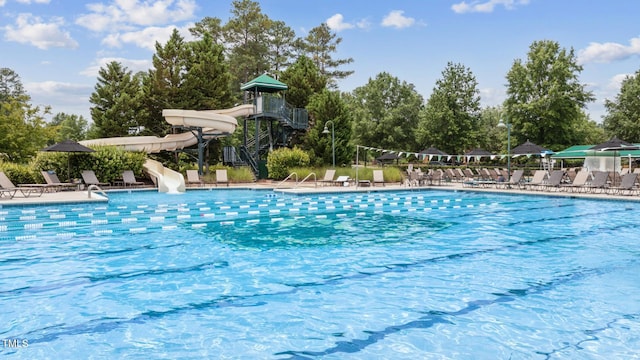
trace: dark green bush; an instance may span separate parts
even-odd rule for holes
[[[271,152],[267,159],[267,167],[269,178],[276,180],[280,180],[286,178],[294,167],[305,167],[309,166],[310,161],[309,154],[298,148],[288,149],[290,148],[281,148]]]

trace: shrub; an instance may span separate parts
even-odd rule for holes
[[[309,165],[310,161],[309,155],[301,149],[295,148],[291,149],[287,148],[281,148],[271,152],[267,159],[267,168],[270,179],[280,180],[288,176],[292,169],[298,167],[305,167]]]

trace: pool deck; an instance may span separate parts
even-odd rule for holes
[[[319,183],[315,186],[311,183],[295,187],[294,183],[281,185],[277,182],[267,181],[261,181],[253,183],[244,183],[232,184],[228,187],[215,187],[211,186],[197,187],[189,187],[186,191],[201,190],[218,191],[228,189],[271,189],[277,192],[302,195],[307,194],[353,192],[391,191],[432,189],[437,190],[464,191],[520,194],[542,196],[553,196],[592,199],[599,199],[633,201],[640,201],[640,195],[626,195],[599,193],[572,192],[567,189],[556,191],[546,190],[536,191],[527,189],[509,188],[497,188],[493,186],[469,186],[456,182],[449,182],[438,185],[411,187],[398,183],[388,183],[384,185],[368,186],[325,186]],[[86,190],[78,191],[68,191],[46,192],[40,196],[23,197],[18,194],[12,199],[5,197],[0,198],[0,208],[9,206],[96,202],[107,202],[109,192],[120,192],[153,191],[155,188],[140,188],[136,189],[109,189],[104,192],[107,197],[93,190],[89,196]]]

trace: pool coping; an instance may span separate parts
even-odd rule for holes
[[[416,186],[408,186],[398,183],[388,183],[383,186],[316,186],[312,184],[296,187],[292,183],[285,187],[279,187],[277,183],[270,182],[232,184],[227,187],[206,186],[202,187],[188,187],[186,191],[202,191],[247,190],[271,190],[277,193],[293,195],[305,195],[329,193],[364,193],[388,191],[424,191],[433,190],[477,192],[504,194],[577,198],[599,200],[640,201],[640,195],[619,195],[613,194],[558,191],[535,191],[517,188],[505,189],[490,187],[466,187],[463,183],[449,182],[438,185]],[[89,194],[86,190],[70,191],[47,192],[38,197],[21,197],[17,195],[12,199],[0,198],[0,208],[13,206],[36,205],[66,204],[73,203],[92,203],[109,202],[108,194],[119,192],[142,192],[157,191],[157,188],[137,188],[135,189],[109,189],[97,192],[92,190]]]

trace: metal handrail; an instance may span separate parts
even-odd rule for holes
[[[298,176],[296,172],[291,172],[286,178],[276,185],[275,189],[279,188],[279,187],[293,176],[295,176],[296,186],[298,182]]]
[[[105,191],[97,185],[96,184],[92,184],[88,186],[87,190],[88,198],[91,198],[91,192],[92,188],[95,192],[98,192],[105,197],[109,198],[108,197]]]
[[[293,187],[296,188],[303,183],[310,177],[313,176],[314,180],[314,184],[316,188],[317,186],[317,181],[316,174],[313,172],[311,172],[302,180]]]

